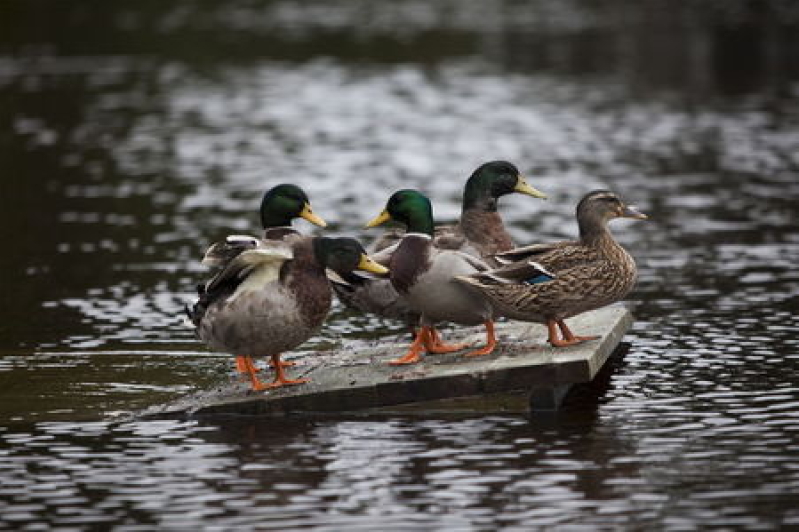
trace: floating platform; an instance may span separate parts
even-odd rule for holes
[[[566,348],[553,348],[546,341],[546,329],[543,325],[506,321],[497,324],[499,345],[495,353],[486,356],[464,357],[462,353],[426,356],[420,363],[404,366],[391,366],[387,362],[405,353],[410,339],[394,337],[392,341],[345,342],[335,349],[310,353],[296,359],[297,365],[288,369],[290,378],[309,377],[309,383],[260,392],[249,391],[249,384],[232,379],[229,385],[144,411],[140,416],[150,418],[221,414],[250,415],[274,415],[352,413],[368,414],[415,413],[491,413],[557,409],[572,385],[591,382],[634,322],[631,314],[623,305],[614,305],[578,316],[567,321],[576,334],[597,335],[601,338]],[[442,334],[450,342],[468,341],[478,346],[484,343],[483,328],[457,328]],[[270,381],[269,370],[265,369],[261,380]]]

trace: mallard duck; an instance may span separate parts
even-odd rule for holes
[[[492,266],[496,266],[493,257],[496,253],[512,249],[513,244],[497,210],[499,197],[513,193],[519,193],[538,198],[546,198],[545,194],[530,185],[515,165],[505,161],[492,161],[479,166],[466,181],[463,194],[461,218],[457,224],[435,227],[434,241],[436,248],[462,251],[482,259]],[[365,312],[373,313],[382,317],[401,320],[411,325],[417,324],[419,317],[397,293],[389,281],[381,279],[365,279],[357,274],[345,279],[345,283],[333,282],[337,296],[346,306]],[[372,246],[370,253],[381,264],[387,265],[402,235],[401,231],[392,230],[385,233]]]
[[[464,349],[466,345],[444,345],[433,328],[438,321],[449,321],[465,325],[485,324],[487,339],[485,348],[468,353],[472,356],[490,354],[496,346],[491,305],[482,297],[460,284],[453,282],[455,276],[472,274],[489,268],[481,259],[460,251],[440,248],[436,245],[433,237],[434,229],[432,207],[428,198],[416,190],[400,190],[391,196],[383,212],[366,226],[373,227],[393,219],[406,224],[407,230],[391,255],[389,263],[389,276],[391,284],[414,312],[420,315],[419,328],[412,344],[406,355],[389,363],[396,365],[414,363],[420,360],[422,352],[443,353]]]
[[[280,241],[302,236],[292,226],[292,221],[297,218],[302,218],[316,225],[324,228],[327,224],[323,219],[314,213],[307,195],[300,187],[292,184],[279,184],[266,191],[262,199],[259,210],[261,223],[264,231],[261,238],[245,235],[230,235],[220,242],[212,244],[207,250],[202,260],[204,265],[221,269],[242,252],[256,248],[264,241]],[[249,370],[246,362],[243,357],[236,357],[236,368],[239,373],[247,374]],[[206,289],[206,284],[197,285],[198,295],[201,299]]]
[[[372,260],[356,240],[349,238],[299,237],[287,242],[261,242],[258,247],[244,251],[230,261],[208,285],[205,293],[193,307],[190,316],[200,338],[213,349],[230,353],[243,358],[253,391],[306,382],[305,379],[287,379],[280,357],[283,352],[296,348],[319,330],[330,309],[332,294],[326,275],[326,268],[341,272],[347,272],[357,269],[383,274],[388,271]],[[253,356],[270,357],[275,371],[275,379],[270,385],[259,382],[252,359]]]
[[[302,218],[320,227],[326,227],[326,222],[320,217],[314,213],[307,195],[300,187],[292,184],[279,184],[266,191],[262,199],[259,210],[261,222],[264,231],[261,239],[247,235],[230,235],[223,241],[212,244],[206,252],[202,260],[203,264],[214,267],[223,267],[240,253],[258,246],[260,240],[283,240],[290,237],[301,236],[292,226],[292,221],[297,218]]]
[[[435,226],[434,235],[436,245],[441,248],[464,251],[482,259],[490,264],[494,263],[493,255],[513,248],[513,243],[498,211],[498,201],[502,196],[519,193],[542,199],[548,196],[531,186],[516,166],[506,161],[492,161],[483,164],[473,171],[464,186],[462,201],[461,216],[456,224]],[[374,244],[370,252],[375,254],[396,244],[402,236],[402,231],[391,230],[385,232]]]
[[[576,213],[580,236],[579,240],[536,245],[516,249],[498,256],[500,259],[516,261],[495,269],[465,276],[459,276],[456,280],[490,300],[499,315],[518,320],[545,323],[548,329],[548,342],[557,348],[572,345],[597,337],[577,336],[566,326],[565,319],[618,301],[627,295],[636,282],[637,272],[634,260],[614,239],[606,224],[614,218],[647,219],[645,215],[632,206],[626,205],[614,192],[599,189],[588,194],[577,204]],[[556,327],[560,329],[562,338],[558,338]]]

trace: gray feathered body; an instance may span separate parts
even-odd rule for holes
[[[493,255],[512,249],[513,244],[499,214],[495,211],[489,212],[478,209],[465,209],[458,224],[436,226],[434,236],[434,244],[437,249],[464,253],[482,259],[489,266],[496,266],[500,264]],[[419,320],[419,314],[413,310],[407,298],[401,298],[388,279],[366,279],[356,274],[340,282],[333,282],[334,291],[341,302],[347,307],[378,315],[385,318],[400,320],[414,326]],[[370,252],[377,261],[390,268],[391,255],[403,237],[404,231],[394,229],[385,232],[371,245]]]
[[[402,240],[393,254],[389,266],[392,284],[411,309],[420,314],[422,325],[432,325],[443,320],[466,325],[476,325],[491,319],[493,311],[487,300],[454,281],[454,277],[461,275],[469,275],[488,268],[483,262],[462,252],[437,248],[431,238],[424,235],[408,234]]]
[[[253,264],[247,261],[248,256],[270,246],[266,246],[241,254],[209,283],[204,312],[195,323],[199,337],[213,349],[238,355],[269,356],[293,349],[315,334],[322,325],[331,305],[331,293],[324,269],[314,258],[310,238],[292,239],[291,258],[278,257],[268,262]]]

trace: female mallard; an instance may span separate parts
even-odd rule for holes
[[[506,161],[492,161],[482,165],[475,170],[466,182],[463,193],[461,218],[457,224],[436,227],[434,231],[434,243],[437,248],[463,251],[479,258],[496,267],[493,257],[497,253],[509,250],[514,246],[497,210],[499,197],[513,193],[519,193],[546,199],[546,195],[529,185],[516,166]],[[418,315],[412,311],[386,279],[367,279],[354,275],[345,279],[346,283],[333,283],[337,296],[348,307],[394,319],[400,319],[414,326],[418,321]],[[382,264],[388,264],[392,254],[401,237],[401,231],[387,231],[373,246],[373,258]]]
[[[420,326],[408,353],[390,364],[407,364],[417,362],[422,352],[441,353],[464,349],[463,345],[446,345],[441,343],[433,327],[438,321],[449,321],[466,325],[485,324],[488,344],[483,348],[472,352],[468,355],[482,355],[491,353],[497,344],[494,333],[492,309],[486,300],[462,285],[452,281],[456,276],[471,274],[488,269],[487,265],[479,259],[461,251],[439,248],[433,239],[434,227],[431,203],[427,197],[415,190],[400,190],[391,196],[384,211],[366,226],[373,227],[393,219],[406,224],[407,230],[391,255],[389,266],[391,283],[413,312],[420,314]]]
[[[326,227],[326,222],[314,213],[307,195],[300,187],[290,184],[280,184],[268,190],[263,196],[259,211],[262,226],[264,230],[262,240],[277,241],[300,235],[291,225],[294,218],[302,218],[320,227]],[[223,267],[240,253],[246,250],[257,247],[260,239],[245,235],[230,235],[223,241],[212,244],[206,252],[202,262],[209,266]]]
[[[376,273],[386,273],[386,269],[373,261],[356,240],[348,238],[300,237],[287,242],[263,242],[254,249],[244,251],[234,258],[208,285],[205,293],[193,307],[190,316],[200,338],[213,349],[230,353],[243,358],[254,391],[307,381],[303,379],[291,380],[286,378],[283,364],[280,360],[281,353],[299,346],[319,330],[331,306],[331,292],[325,269],[344,272],[360,269]],[[266,386],[258,380],[252,356],[270,357],[276,373],[274,381]]]
[[[637,275],[635,261],[614,239],[607,226],[608,221],[617,218],[647,219],[637,208],[626,205],[614,192],[599,190],[587,194],[578,204],[576,214],[580,235],[579,241],[560,242],[518,248],[498,257],[517,261],[493,270],[456,278],[465,286],[469,286],[491,302],[499,315],[519,320],[545,323],[548,328],[548,341],[555,347],[567,346],[596,338],[575,336],[564,322],[566,318],[613,303],[625,297],[634,286]],[[558,338],[556,326],[560,328],[563,339]]]

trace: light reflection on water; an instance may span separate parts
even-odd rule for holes
[[[615,398],[599,411],[574,411],[568,419],[530,421],[514,418],[349,421],[223,420],[216,422],[153,421],[110,425],[106,423],[40,423],[33,431],[12,427],[0,432],[0,440],[11,449],[2,451],[3,496],[14,509],[2,512],[5,523],[75,524],[110,523],[179,527],[202,521],[208,527],[256,526],[266,528],[365,526],[375,522],[398,527],[410,525],[443,528],[551,526],[578,522],[584,526],[686,526],[704,523],[722,527],[774,526],[792,522],[777,515],[754,517],[750,513],[755,505],[780,506],[789,503],[796,473],[783,464],[785,412],[774,414],[756,424],[747,418],[745,393],[709,393],[692,400]],[[777,392],[758,396],[767,408],[785,400]],[[722,418],[716,414],[720,408],[729,413]],[[706,511],[709,506],[716,509],[711,518]]]
[[[56,55],[0,59],[0,98],[14,104],[10,126],[0,139],[14,155],[7,166],[15,172],[0,184],[15,202],[4,210],[0,233],[14,252],[0,255],[6,296],[15,303],[0,310],[0,416],[10,421],[0,428],[0,528],[129,525],[286,528],[403,527],[462,529],[567,525],[609,528],[773,528],[799,525],[793,494],[799,489],[796,461],[799,398],[798,275],[799,124],[795,86],[783,96],[757,92],[745,98],[698,101],[666,92],[633,97],[617,78],[568,76],[520,70],[515,60],[494,62],[461,51],[442,61],[360,61],[334,57],[296,61],[271,58],[199,66],[175,57]],[[468,419],[112,421],[127,411],[230,382],[230,357],[207,352],[183,325],[182,309],[205,272],[197,261],[208,242],[230,232],[255,231],[257,204],[265,187],[289,180],[306,187],[318,212],[332,223],[329,233],[371,237],[361,228],[395,187],[420,187],[431,194],[440,219],[456,218],[462,181],[476,164],[495,157],[516,161],[551,199],[504,198],[500,208],[518,242],[574,237],[573,204],[589,189],[609,186],[652,215],[649,223],[615,223],[614,232],[639,260],[641,282],[630,300],[638,320],[626,339],[632,347],[597,384],[552,418],[477,417]],[[302,349],[325,346],[342,338],[405,334],[400,325],[352,314],[336,306],[324,331]],[[276,23],[292,35],[307,35],[297,3],[275,2]],[[241,30],[251,11],[214,11]],[[451,22],[458,31],[473,31],[474,11]],[[571,13],[565,20],[591,27],[587,14]],[[173,12],[163,23],[181,28],[186,21]],[[496,54],[488,29],[477,41]],[[379,19],[365,33],[386,31]],[[327,19],[333,29],[348,17]]]

